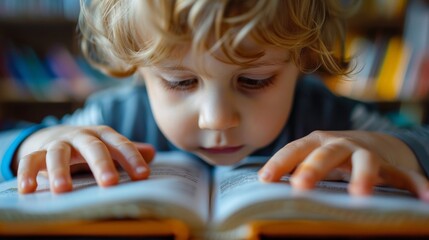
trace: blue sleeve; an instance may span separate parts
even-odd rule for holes
[[[12,179],[14,176],[11,169],[11,165],[16,151],[20,144],[30,135],[40,129],[44,127],[44,125],[35,125],[22,129],[17,129],[6,131],[0,133],[0,140],[2,143],[0,147],[0,155],[2,158],[0,164],[0,182]]]

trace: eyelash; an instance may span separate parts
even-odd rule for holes
[[[274,76],[271,76],[271,77],[263,79],[255,79],[244,77],[239,77],[238,80],[240,87],[244,87],[245,90],[260,90],[266,88],[270,86],[274,83]]]
[[[163,79],[163,84],[166,89],[171,90],[182,91],[186,91],[190,90],[194,87],[195,87],[198,81],[197,79],[190,79],[178,81],[171,81]]]
[[[255,79],[244,77],[239,77],[237,80],[239,87],[243,89],[243,90],[254,91],[260,90],[268,87],[272,85],[274,82],[275,77],[271,75],[271,77],[263,79]],[[198,79],[190,79],[178,81],[170,81],[162,78],[162,82],[164,86],[167,90],[184,91],[188,91],[193,89],[198,83]]]

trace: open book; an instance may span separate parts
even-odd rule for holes
[[[206,238],[223,236],[228,239],[249,237],[250,226],[259,226],[256,223],[265,221],[278,224],[288,222],[292,223],[317,222],[318,225],[340,223],[362,224],[366,226],[391,226],[394,232],[404,226],[424,226],[416,230],[423,234],[429,234],[429,206],[415,198],[406,191],[377,187],[374,196],[359,198],[348,196],[346,188],[348,184],[341,182],[321,182],[315,190],[307,191],[299,191],[292,189],[286,176],[278,183],[262,183],[258,181],[257,172],[268,159],[263,157],[249,157],[235,166],[221,167],[211,167],[189,155],[177,152],[171,153],[158,153],[151,166],[152,174],[148,180],[140,181],[131,181],[126,173],[121,173],[121,183],[116,186],[105,188],[98,187],[92,175],[82,176],[73,179],[74,191],[63,194],[53,194],[49,191],[47,178],[38,176],[39,188],[34,194],[22,195],[18,194],[16,180],[0,184],[0,233],[10,233],[13,229],[14,224],[26,223],[27,228],[33,223],[38,225],[56,222],[67,222],[121,219],[128,222],[137,220],[179,220],[189,231],[191,236],[198,235]],[[290,229],[280,224],[280,228],[293,233],[294,229]],[[335,229],[329,229],[334,233]]]

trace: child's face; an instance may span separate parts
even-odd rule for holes
[[[237,162],[256,150],[268,145],[276,138],[287,122],[291,108],[298,71],[293,63],[285,61],[288,55],[286,49],[266,48],[265,55],[250,66],[243,66],[225,63],[206,53],[197,57],[189,52],[185,53],[182,59],[169,59],[155,66],[139,69],[145,80],[153,113],[160,128],[167,138],[178,147],[187,151],[194,153],[209,163],[221,165],[232,164]]]

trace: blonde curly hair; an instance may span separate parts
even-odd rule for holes
[[[108,74],[119,77],[132,75],[138,67],[152,65],[173,56],[182,46],[188,46],[197,51],[214,51],[220,48],[226,57],[225,61],[237,64],[248,64],[263,56],[264,52],[255,52],[243,51],[240,47],[240,43],[249,36],[257,43],[263,46],[272,46],[288,49],[291,59],[303,73],[313,71],[321,68],[336,75],[345,73],[343,54],[343,47],[337,53],[333,49],[336,44],[343,46],[345,36],[344,20],[346,11],[339,1],[329,0],[143,0],[95,0],[89,1],[81,0],[81,13],[79,19],[79,28],[81,39],[81,49],[86,58],[96,67]]]

